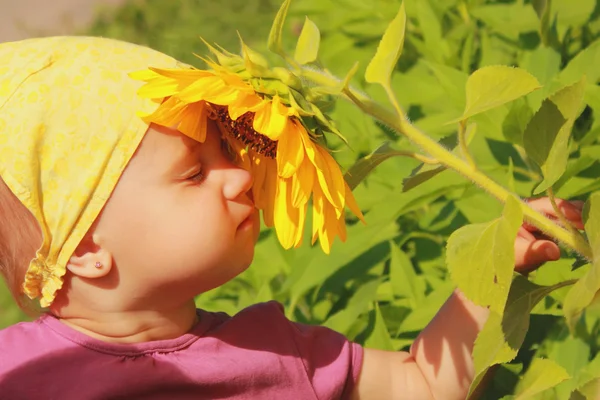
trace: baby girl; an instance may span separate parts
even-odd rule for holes
[[[314,168],[318,176],[333,160],[322,147],[312,142],[296,116],[290,114],[281,120],[279,136],[296,131],[301,138],[285,151],[306,150],[294,166],[270,161],[285,145],[284,141],[262,136],[249,125],[238,135],[247,147],[232,141],[227,126],[242,129],[243,115],[259,115],[262,98],[243,84],[217,72],[195,71],[196,76],[185,84],[205,89],[204,98],[174,94],[183,82],[170,78],[187,69],[169,56],[136,45],[100,38],[59,37],[0,44],[0,270],[16,300],[24,309],[31,308],[30,299],[39,299],[44,312],[36,321],[21,323],[0,331],[0,398],[5,399],[359,399],[463,399],[473,378],[472,347],[489,313],[455,291],[407,353],[369,350],[326,328],[288,321],[278,303],[270,302],[249,307],[234,316],[195,309],[194,297],[231,280],[251,264],[260,226],[257,207],[267,214],[274,202],[278,207],[269,218],[288,247],[297,244],[305,215],[290,206],[284,214],[277,200],[287,184],[282,180],[275,190],[251,190],[272,171],[280,173],[273,180],[302,173],[302,168]],[[339,223],[344,205],[361,217],[352,196],[329,175],[312,189],[314,203],[322,206],[324,222],[315,234],[322,243],[329,240],[327,217]],[[515,243],[515,269],[525,272],[559,256],[559,247],[522,229]],[[274,98],[262,117],[262,124],[272,129],[281,106]],[[560,201],[561,210],[580,227],[580,208]],[[272,167],[260,177],[251,152],[261,153]],[[548,200],[531,201],[538,210],[554,215]],[[295,204],[301,204],[299,181],[289,181]],[[240,104],[243,93],[246,112],[233,115],[227,104]],[[159,86],[153,96],[146,96],[142,80]],[[285,225],[294,220],[298,228],[286,234]],[[224,101],[211,100],[218,89]],[[343,237],[343,224],[335,231]]]

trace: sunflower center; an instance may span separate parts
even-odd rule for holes
[[[229,115],[227,107],[218,105],[210,104],[211,113],[210,117],[216,121],[220,126],[222,131],[246,145],[255,151],[269,158],[276,158],[277,150],[277,142],[260,133],[256,132],[253,127],[254,113],[248,112],[242,115],[236,120],[232,120]]]

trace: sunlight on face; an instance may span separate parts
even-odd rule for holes
[[[201,144],[174,130],[152,125],[116,187],[99,220],[95,232],[103,241],[103,246],[111,252],[121,281],[132,286],[132,290],[143,296],[155,294],[173,296],[193,296],[223,284],[247,268],[252,260],[259,227],[258,214],[248,194],[252,181],[250,173],[233,164],[227,152],[223,150],[218,128],[210,121],[206,142]]]

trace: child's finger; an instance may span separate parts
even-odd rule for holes
[[[515,244],[515,270],[519,272],[529,272],[535,269],[544,263],[548,261],[558,260],[560,257],[560,250],[554,242],[547,240],[534,240],[532,241],[518,235]]]
[[[563,213],[567,219],[581,219],[581,213],[584,203],[580,201],[571,201],[571,202],[561,199],[555,199],[556,203],[558,207]],[[545,214],[555,217],[557,216],[551,203],[548,197],[539,198],[530,200],[529,199],[528,203],[531,207]]]
[[[519,229],[517,233],[517,237],[520,237],[525,239],[529,241],[533,241],[536,240],[536,237],[531,233],[532,231],[528,229],[524,226],[526,224],[523,224]]]
[[[556,203],[559,209],[568,220],[578,229],[584,229],[581,212],[584,203],[580,201],[571,201],[571,202],[561,199],[556,199]],[[529,200],[528,204],[533,208],[547,215],[551,218],[556,220],[558,217],[550,201],[547,197]],[[524,224],[525,228],[530,231],[536,230],[536,228],[528,224]]]

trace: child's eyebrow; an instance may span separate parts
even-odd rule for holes
[[[168,164],[169,164],[166,168],[166,173],[179,173],[190,168],[190,166],[197,164],[199,162],[198,157],[199,153],[202,148],[202,143],[194,141],[186,141],[182,147],[181,145],[182,150],[179,151],[171,157]]]

